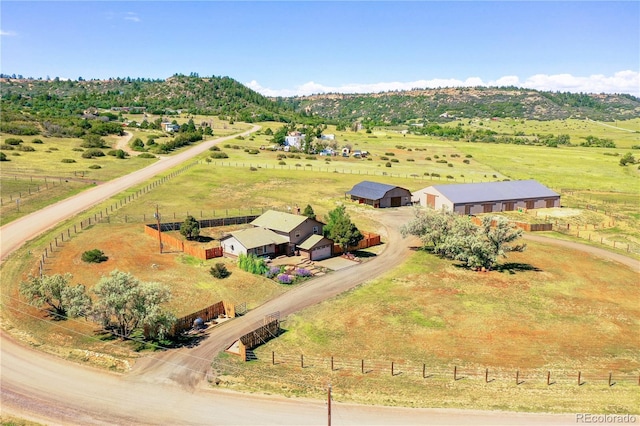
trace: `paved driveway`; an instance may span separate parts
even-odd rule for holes
[[[354,261],[341,257],[335,257],[327,259],[320,261],[313,261],[316,265],[332,270],[338,270],[350,267],[359,264],[359,262]]]

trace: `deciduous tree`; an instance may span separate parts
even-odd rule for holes
[[[199,236],[200,228],[199,223],[193,216],[189,215],[182,224],[180,228],[180,232],[183,236],[189,240],[195,239]]]
[[[93,317],[104,327],[123,339],[129,337],[134,330],[147,326],[152,336],[161,339],[165,337],[175,321],[175,317],[169,312],[163,309],[161,305],[169,301],[171,297],[169,289],[155,282],[141,282],[131,274],[115,270],[108,276],[101,279],[94,290],[97,300],[92,311]]]
[[[70,283],[72,278],[72,274],[56,274],[50,276],[44,275],[41,277],[29,277],[28,281],[21,283],[20,288],[21,294],[28,299],[28,303],[34,306],[41,307],[46,305],[53,316],[57,319],[63,319],[69,317],[84,316],[91,306],[91,301],[83,285],[79,284],[71,287]]]

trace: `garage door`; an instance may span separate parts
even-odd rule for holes
[[[311,260],[313,261],[322,260],[331,257],[331,245],[330,245],[316,249],[311,252]]]
[[[391,197],[391,207],[400,207],[401,205],[401,197]]]

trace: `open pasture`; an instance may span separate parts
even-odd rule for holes
[[[470,124],[462,119],[462,124],[473,129],[483,128],[492,130],[505,135],[515,135],[518,131],[528,135],[566,134],[570,136],[570,142],[575,145],[582,143],[587,136],[594,136],[601,139],[610,139],[615,143],[617,148],[629,149],[635,145],[640,145],[640,119],[611,122],[600,122],[574,119],[543,121],[502,118],[494,120],[475,120]],[[451,124],[456,126],[458,121]]]
[[[259,361],[246,363],[224,357],[214,364],[226,378],[223,385],[235,389],[253,389],[299,396],[320,395],[325,384],[331,382],[340,400],[397,405],[563,412],[571,411],[638,413],[637,379],[640,372],[640,354],[636,340],[640,322],[639,293],[636,273],[619,265],[567,249],[530,243],[527,251],[510,255],[500,270],[487,273],[472,272],[423,252],[417,252],[401,266],[373,282],[287,318],[283,325],[285,331],[281,336],[254,350]],[[608,389],[606,380],[610,370],[627,379]],[[559,383],[548,387],[544,381],[548,370]],[[513,379],[518,369],[525,383],[516,386]],[[466,379],[453,381],[454,365]],[[431,378],[423,379],[420,372],[424,363]],[[485,368],[489,368],[492,382],[484,382]],[[578,370],[587,383],[577,387]],[[393,360],[398,374],[391,377],[390,365]],[[300,354],[307,359],[305,368],[300,368]],[[336,369],[332,372],[328,362],[334,356]],[[359,371],[364,358],[366,374]],[[278,365],[272,365],[272,351]]]

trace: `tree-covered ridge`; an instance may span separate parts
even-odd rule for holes
[[[474,87],[470,88],[444,88],[389,92],[373,94],[329,94],[290,98],[281,100],[297,110],[317,115],[333,121],[351,122],[357,120],[363,121],[375,125],[404,123],[411,120],[436,120],[450,117],[463,118],[476,118],[506,117],[545,120],[574,118],[588,118],[608,121],[634,118],[640,115],[640,99],[631,95],[623,94],[597,94],[546,92],[510,87],[495,88]]]
[[[249,122],[260,121],[289,121],[296,115],[291,107],[270,100],[229,77],[221,77],[215,76],[203,78],[196,76],[175,75],[165,80],[121,78],[105,80],[45,80],[0,78],[2,90],[2,110],[9,113],[20,111],[20,115],[29,114],[35,119],[45,117],[67,117],[81,114],[89,108],[109,109],[126,108],[133,112],[145,111],[154,114],[168,114],[180,110],[191,114],[220,115],[236,120]]]

